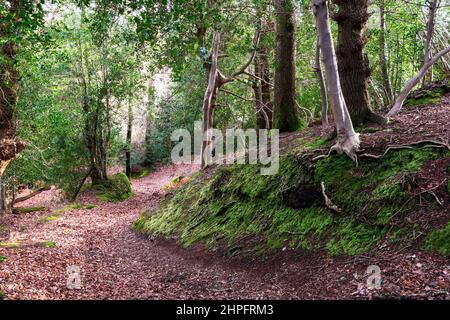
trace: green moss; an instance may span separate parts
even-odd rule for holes
[[[123,173],[119,173],[111,177],[110,177],[107,185],[103,186],[102,190],[97,190],[101,192],[96,196],[101,200],[107,202],[120,202],[126,200],[132,196],[133,196],[132,188],[131,183],[127,176]]]
[[[318,139],[310,141],[305,142],[304,145],[307,149],[313,149],[311,150],[317,149],[321,147],[325,146],[329,144],[329,141],[326,139],[322,138],[318,138]]]
[[[91,210],[97,207],[96,205],[92,204],[88,204],[84,207],[86,208],[84,209]]]
[[[399,242],[405,239],[409,234],[408,228],[404,227],[402,228],[401,228],[392,233],[391,237],[390,235],[390,240],[393,242]]]
[[[13,209],[14,213],[18,214],[22,214],[29,213],[38,212],[47,210],[47,208],[42,206],[37,206],[39,207],[25,207],[15,208]]]
[[[61,217],[61,215],[57,214],[53,215],[51,215],[39,218],[39,220],[38,221],[42,223],[54,221],[59,220]]]
[[[20,247],[20,243],[18,242],[10,242],[12,243],[4,242],[0,242],[0,248],[18,248]]]
[[[391,222],[394,217],[403,218],[411,211],[416,200],[408,194],[409,177],[420,169],[424,163],[442,156],[439,150],[424,147],[389,152],[383,159],[361,158],[359,168],[346,156],[333,156],[313,163],[307,154],[281,156],[279,173],[272,176],[261,176],[259,165],[235,165],[218,167],[215,173],[208,179],[201,175],[193,177],[170,194],[156,211],[143,213],[133,226],[143,233],[169,237],[176,236],[180,245],[187,247],[199,241],[211,248],[226,247],[232,255],[239,251],[252,251],[259,254],[286,246],[311,250],[326,249],[331,255],[350,255],[359,254],[368,250],[385,236],[389,227],[396,228]],[[291,208],[284,195],[292,194],[296,197],[319,189],[317,197],[303,207]],[[324,205],[320,189],[321,181],[325,184],[327,196],[343,210],[339,215],[329,211]]]
[[[81,203],[72,203],[54,211],[54,214],[58,215],[62,213],[68,212],[73,210],[77,210],[84,209],[84,205]]]
[[[360,223],[352,219],[345,220],[339,225],[334,237],[326,245],[329,253],[332,255],[341,255],[339,254],[354,255],[365,252],[370,249],[372,245],[380,239],[384,233],[384,230],[377,228],[371,228]]]
[[[139,172],[132,173],[131,177],[134,179],[141,179],[149,175],[150,173],[150,169],[148,168],[144,168]]]
[[[416,106],[427,105],[439,104],[444,93],[444,89],[438,89],[433,91],[427,90],[424,91],[420,98],[410,98],[406,100],[404,105],[408,107],[412,107]]]
[[[425,244],[425,248],[430,251],[435,251],[445,256],[450,257],[450,221],[443,229],[432,231],[428,236]]]
[[[41,241],[40,243],[39,241],[37,245],[43,247],[49,248],[53,248],[57,247],[57,243],[56,242],[48,241]]]
[[[316,183],[324,182],[329,197],[343,210],[346,215],[355,215],[362,214],[380,224],[389,223],[392,217],[400,211],[407,212],[415,203],[414,198],[406,204],[410,197],[407,192],[408,186],[408,177],[418,171],[427,161],[436,159],[442,156],[440,151],[427,147],[422,148],[407,149],[390,152],[382,159],[360,159],[360,164],[358,169],[347,156],[332,157],[319,161],[316,166],[316,173],[315,177]]]
[[[7,260],[7,257],[2,255],[0,255],[0,263],[1,263]]]

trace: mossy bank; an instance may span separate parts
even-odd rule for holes
[[[361,158],[358,168],[347,156],[333,156],[317,161],[312,160],[313,152],[284,155],[280,157],[280,171],[274,176],[261,176],[258,165],[234,165],[217,167],[212,174],[199,173],[180,187],[172,191],[161,204],[159,210],[152,212],[144,212],[133,226],[142,233],[174,238],[183,246],[187,247],[197,243],[205,244],[210,248],[225,248],[230,254],[241,253],[265,253],[273,249],[288,248],[308,250],[325,250],[332,255],[352,255],[359,254],[386,243],[411,242],[415,240],[416,224],[408,222],[408,216],[418,211],[418,202],[428,199],[430,205],[419,208],[425,212],[435,210],[434,200],[426,195],[414,195],[414,176],[427,162],[450,156],[449,151],[424,146],[411,149],[405,149],[388,152],[382,159]],[[431,250],[447,253],[439,247],[440,239],[449,233],[444,233],[432,236],[437,239],[426,247]],[[325,194],[339,210],[332,210],[325,203],[322,182],[325,188]]]

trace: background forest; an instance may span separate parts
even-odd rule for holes
[[[223,35],[220,44],[220,70],[225,74],[231,74],[247,61],[253,49],[255,29],[262,28],[257,55],[248,68],[250,75],[243,74],[219,91],[215,113],[215,126],[219,128],[252,128],[265,119],[254,110],[260,107],[255,101],[260,87],[266,87],[268,109],[273,103],[274,70],[276,65],[275,34],[276,18],[273,5],[265,1],[222,1],[209,8],[207,1],[94,1],[88,2],[59,1],[36,6],[33,13],[24,12],[23,30],[16,40],[21,42],[16,64],[20,75],[20,97],[17,112],[19,137],[27,142],[27,147],[7,169],[6,176],[18,183],[36,183],[55,184],[69,191],[74,190],[92,163],[124,164],[126,150],[131,151],[131,164],[151,164],[168,160],[173,145],[169,136],[175,128],[193,129],[193,122],[201,119],[202,101],[206,86],[205,63],[208,59],[214,30],[220,30]],[[369,90],[371,107],[375,110],[388,106],[423,64],[428,2],[370,0],[368,26],[364,33],[370,72]],[[299,129],[320,118],[322,107],[320,87],[316,74],[316,29],[310,1],[300,1],[295,10],[295,58],[296,100]],[[436,20],[432,52],[448,47],[450,17],[447,3],[443,1]],[[429,72],[427,80],[441,80],[448,76],[450,59],[445,56]],[[334,39],[338,39],[336,22],[332,22]],[[131,123],[133,138],[127,137],[127,128]],[[98,168],[97,177],[102,178],[102,168]],[[158,83],[157,77],[162,75],[164,81]],[[337,11],[337,5],[332,5],[331,10]],[[94,137],[92,127],[98,127]],[[7,10],[4,3],[0,10]]]

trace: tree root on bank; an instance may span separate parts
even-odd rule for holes
[[[337,144],[331,147],[328,154],[317,156],[311,159],[314,162],[318,160],[328,158],[335,150],[339,154],[346,153],[356,164],[358,167],[358,158],[364,157],[376,159],[380,159],[386,156],[388,152],[393,150],[408,149],[414,149],[414,147],[422,144],[429,143],[426,147],[439,148],[444,148],[450,151],[450,146],[443,142],[431,140],[422,140],[408,144],[398,145],[389,145],[387,149],[385,150],[383,154],[377,155],[366,153],[358,155],[355,153],[355,159],[349,153],[344,150],[343,149],[340,153],[337,149]]]
[[[325,204],[329,209],[338,213],[340,213],[342,210],[336,205],[335,205],[327,195],[325,189],[325,187],[324,182],[321,182],[322,194],[324,198],[325,202]]]
[[[388,152],[392,150],[407,149],[413,149],[414,146],[417,146],[426,143],[432,143],[426,146],[429,146],[427,147],[439,148],[443,148],[443,147],[449,150],[450,150],[450,149],[449,145],[443,142],[431,140],[422,140],[408,144],[398,145],[391,145],[385,150],[383,154],[379,155],[368,154],[366,153],[359,155],[359,157],[366,157],[375,159],[379,159],[382,158],[387,155]]]
[[[316,160],[327,158],[334,152],[338,154],[342,154],[344,153],[348,155],[356,164],[358,167],[358,161],[357,152],[359,149],[360,140],[359,142],[359,134],[354,134],[354,135],[339,139],[330,149],[327,155],[320,155],[313,158],[312,161],[318,161]]]

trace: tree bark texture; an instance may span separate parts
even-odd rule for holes
[[[296,74],[295,59],[295,4],[294,0],[275,0],[276,18],[276,52],[275,57],[276,61],[275,72],[275,88],[274,99],[275,127],[282,132],[296,131],[300,126],[295,99],[296,87],[296,82],[295,78]]]
[[[337,136],[337,141],[331,150],[340,153],[344,152],[355,161],[357,160],[355,152],[359,149],[359,136],[355,133],[352,122],[341,87],[336,55],[335,52],[330,25],[328,3],[324,0],[313,0],[313,11],[316,19],[325,70],[329,99],[335,123]]]
[[[372,121],[380,123],[385,123],[382,117],[373,113],[370,108],[370,101],[368,91],[368,80],[371,72],[367,55],[364,51],[367,39],[365,38],[364,34],[369,16],[368,11],[368,0],[333,0],[339,7],[338,12],[333,15],[333,19],[338,23],[338,43],[336,52],[338,60],[338,65],[342,91],[353,122],[356,125],[363,124],[368,121]]]

